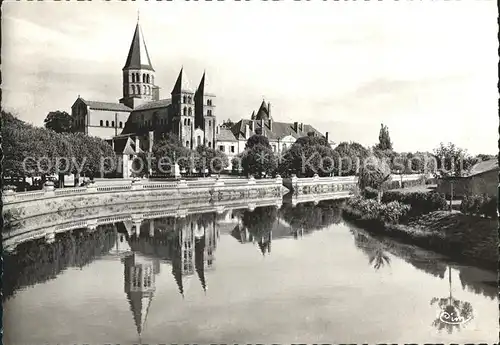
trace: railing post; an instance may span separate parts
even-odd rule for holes
[[[251,184],[256,184],[256,183],[255,179],[253,175],[250,175],[249,180],[248,178],[248,182],[249,186]]]
[[[131,190],[142,190],[143,188],[143,181],[139,178],[134,178],[132,181]]]
[[[55,196],[54,183],[51,181],[47,181],[44,185],[45,196],[47,197],[51,197]]]
[[[90,182],[90,183],[86,185],[86,189],[87,193],[97,193],[97,184],[96,186],[95,182]]]
[[[224,181],[220,179],[219,175],[216,179],[214,186],[224,186]]]

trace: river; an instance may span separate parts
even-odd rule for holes
[[[318,203],[286,204],[281,207],[269,206],[252,209],[227,209],[223,212],[191,213],[178,217],[169,217],[143,220],[138,231],[127,221],[99,226],[95,229],[76,229],[56,235],[54,242],[39,239],[19,244],[15,252],[4,255],[4,344],[198,344],[387,343],[498,343],[498,306],[496,273],[452,262],[439,255],[383,238],[377,238],[343,220],[338,201],[326,200]],[[455,308],[457,322],[448,322],[446,311],[450,302]]]

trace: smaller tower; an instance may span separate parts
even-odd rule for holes
[[[210,148],[215,148],[216,134],[216,125],[215,106],[214,102],[215,98],[215,94],[211,93],[210,91],[205,72],[204,72],[195,94],[195,104],[196,120],[195,122],[196,128],[201,128],[204,132],[204,145]]]
[[[193,148],[193,135],[195,123],[195,114],[194,93],[182,67],[179,74],[171,94],[172,104],[172,115],[173,131],[178,137],[183,146],[189,148]]]

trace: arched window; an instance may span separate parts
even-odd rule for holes
[[[144,84],[144,94],[147,95],[147,88]]]
[[[148,86],[148,95],[151,95],[151,88],[152,87]]]
[[[188,120],[188,125],[192,124],[191,123],[191,120],[189,118]]]
[[[207,105],[210,106],[212,105],[212,103],[210,99],[207,100]]]
[[[100,125],[102,128],[103,124],[103,120],[100,120]]]
[[[197,136],[197,146],[201,145],[201,136]]]
[[[207,110],[207,115],[210,116],[212,115],[212,113],[210,109]]]
[[[186,115],[187,114],[187,110],[185,106],[183,109],[183,115]]]
[[[115,127],[115,124],[113,120],[111,123],[111,127]]]
[[[131,94],[134,95],[135,93],[135,85],[131,85]]]
[[[150,81],[150,76],[148,73],[146,77],[146,81],[149,85]]]
[[[141,92],[140,85],[137,85],[137,94],[140,95],[141,95]]]
[[[131,82],[135,82],[135,75],[133,72],[130,76],[130,80]]]
[[[184,119],[184,123],[182,124],[186,125],[187,123],[187,119]]]
[[[119,125],[119,127],[122,128],[123,126],[123,124],[120,120]]]
[[[186,103],[186,96],[183,96],[183,103]]]
[[[209,140],[208,145],[208,147],[211,148],[211,142]]]
[[[189,147],[189,141],[186,141],[186,147]]]
[[[191,116],[192,114],[192,109],[190,108],[188,108],[188,115]]]
[[[210,119],[208,122],[209,127],[211,127],[212,123],[212,122]]]
[[[140,82],[140,74],[138,73],[136,73],[136,81],[139,82]]]
[[[106,121],[106,127],[109,127],[109,121]]]
[[[143,83],[147,82],[146,81],[146,74],[143,74],[142,77]]]

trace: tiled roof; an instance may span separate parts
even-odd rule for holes
[[[151,109],[169,107],[167,106],[171,105],[171,99],[161,99],[163,100],[154,101],[143,104],[140,105],[135,108],[134,111],[147,110]]]
[[[177,94],[183,92],[181,91],[193,92],[193,89],[182,67],[179,74],[171,94]]]
[[[480,162],[474,165],[469,173],[469,176],[476,175],[485,172],[497,169],[499,168],[498,162],[497,158],[493,158],[488,160]]]
[[[123,69],[145,69],[149,70],[154,71],[151,62],[147,49],[143,35],[139,23],[137,23],[133,38],[125,65]]]
[[[300,137],[307,136],[307,133],[312,131],[313,132],[320,136],[324,135],[310,125],[303,124],[302,132],[299,128],[295,131],[293,123],[289,123],[279,122],[272,121],[272,131],[270,130],[268,121],[264,121],[264,134],[271,140],[278,140],[290,135],[296,139]],[[238,139],[244,140],[249,138],[245,138],[245,125],[250,123],[253,121],[244,119],[234,124],[231,130],[234,136]],[[261,121],[255,120],[253,122],[254,126],[254,131],[250,130],[249,136],[254,135],[256,130],[261,128]]]
[[[237,141],[237,138],[236,138],[231,130],[224,128],[219,128],[219,132],[216,136],[216,140],[219,141]]]
[[[99,101],[91,101],[80,98],[90,109],[99,110],[117,111],[130,112],[132,111],[132,109],[120,103],[101,102]]]

